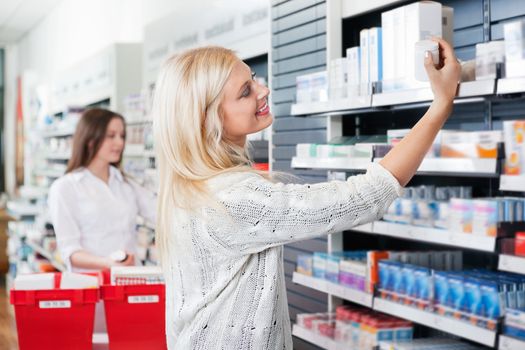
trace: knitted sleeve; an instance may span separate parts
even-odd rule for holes
[[[380,219],[392,201],[402,193],[402,189],[397,180],[379,164],[371,164],[366,174],[349,177],[346,181],[335,181],[309,185],[273,183],[259,176],[250,176],[222,190],[216,194],[226,211],[207,208],[207,230],[212,239],[221,246],[242,254],[256,253],[271,247],[349,229],[354,226]]]

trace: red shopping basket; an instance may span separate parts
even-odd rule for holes
[[[165,286],[161,284],[141,285],[110,285],[110,270],[103,270],[103,277],[104,283],[101,287],[101,297],[104,301],[105,312],[110,350],[120,350],[167,349],[165,331]]]
[[[19,344],[20,350],[67,350],[72,349],[79,350],[92,350],[92,341],[94,322],[95,304],[99,298],[99,292],[98,288],[86,289],[59,289],[61,274],[55,273],[55,290],[10,290],[10,302],[14,305]]]

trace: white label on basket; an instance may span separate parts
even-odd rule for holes
[[[39,307],[43,309],[62,308],[71,308],[71,301],[67,300],[51,300],[49,301],[40,301],[39,303]]]
[[[157,295],[139,295],[137,296],[128,296],[128,303],[132,304],[141,303],[158,303],[159,301],[159,296]]]

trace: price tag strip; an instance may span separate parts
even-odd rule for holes
[[[134,296],[128,296],[128,303],[131,304],[137,304],[154,303],[158,303],[159,301],[159,296],[157,295],[138,295]]]
[[[51,300],[47,301],[39,301],[39,308],[44,309],[58,309],[71,308],[71,301],[67,300]]]

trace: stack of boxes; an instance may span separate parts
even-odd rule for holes
[[[442,37],[451,43],[453,31],[453,9],[432,1],[421,1],[382,13],[382,27],[376,27],[364,29],[360,32],[360,45],[346,49],[346,58],[333,59],[329,64],[328,73],[324,72],[317,73],[323,77],[320,91],[329,91],[329,98],[333,100],[372,95],[372,84],[378,82],[382,82],[382,91],[386,92],[394,90],[425,87],[429,84],[418,82],[415,78],[415,42],[433,37]],[[296,83],[297,91],[296,103],[306,103],[320,101],[326,101],[322,98],[311,98],[315,78],[312,74],[297,77]],[[320,95],[317,91],[314,95]]]
[[[297,314],[297,325],[301,327],[312,331],[323,336],[333,339],[340,345],[348,346],[350,348],[368,350],[372,350],[382,341],[408,341],[412,339],[413,335],[413,327],[412,323],[398,318],[360,307],[342,306],[336,307],[336,313],[302,314]]]
[[[308,254],[299,255],[297,259],[297,272],[306,275],[363,292],[372,293],[378,280],[378,261],[389,257],[389,253],[382,251],[346,251],[344,252],[335,252],[331,254],[316,252],[312,255]]]

